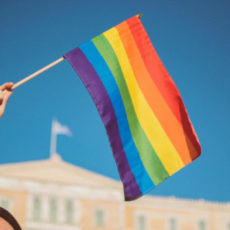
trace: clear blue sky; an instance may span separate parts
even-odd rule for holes
[[[0,84],[9,81],[16,82],[53,61],[85,41],[99,34],[126,19],[138,13],[144,13],[142,21],[157,51],[180,91],[202,146],[202,153],[201,157],[157,187],[151,194],[218,201],[230,201],[230,152],[229,148],[230,108],[230,4],[229,0],[195,0],[191,1],[173,0],[122,0],[110,1],[72,0],[38,1],[24,0],[20,1],[0,0]],[[51,120],[54,116],[63,124],[69,126],[74,134],[72,138],[64,136],[59,136],[57,149],[63,159],[77,165],[119,180],[117,170],[103,125],[92,101],[83,85],[69,64],[65,61],[37,78],[15,90],[9,102],[5,116],[0,121],[0,163],[28,161],[49,158]]]

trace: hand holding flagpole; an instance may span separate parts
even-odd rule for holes
[[[0,87],[0,118],[2,117],[5,111],[5,109],[7,102],[9,98],[12,94],[12,91],[13,83],[7,82],[9,83],[6,83],[1,86]]]

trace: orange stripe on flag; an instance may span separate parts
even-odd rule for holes
[[[188,137],[190,141],[188,144],[189,148],[191,142],[196,150],[194,153],[194,151],[190,152],[191,156],[193,160],[199,156],[201,152],[201,147],[195,131],[188,116],[188,115],[180,94],[175,84],[165,68],[163,64],[157,54],[148,36],[148,35],[139,19],[136,17],[131,18],[126,21],[132,33],[134,39],[147,69],[150,74],[152,80],[159,90],[164,99],[181,125],[184,131],[187,135],[186,141]]]
[[[187,136],[184,132],[181,125],[176,118],[162,96],[159,91],[159,90],[153,82],[149,73],[146,68],[140,53],[136,45],[136,43],[129,28],[128,24],[125,22],[116,27],[119,33],[121,39],[124,46],[134,72],[135,76],[140,88],[153,112],[156,116],[178,153],[185,164],[189,164],[192,160],[191,155],[196,154],[196,150]]]

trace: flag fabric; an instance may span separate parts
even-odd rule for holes
[[[57,120],[53,120],[52,123],[52,134],[57,135],[59,134],[64,135],[71,136],[72,134],[72,133],[68,127],[66,126],[61,125]]]
[[[104,123],[113,153],[124,188],[125,200],[134,200],[146,193],[199,156],[201,152],[201,148],[197,137],[189,118],[180,94],[172,79],[163,65],[154,48],[138,16],[134,16],[94,38],[84,43],[78,47],[64,55],[81,79],[91,96]]]

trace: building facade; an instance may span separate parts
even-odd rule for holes
[[[55,153],[50,159],[39,161],[0,165],[0,205],[10,211],[16,218],[24,230],[230,230],[230,203],[207,202],[203,200],[191,200],[150,196],[145,196],[133,202],[124,202],[123,190],[120,182],[75,166],[64,161]]]

